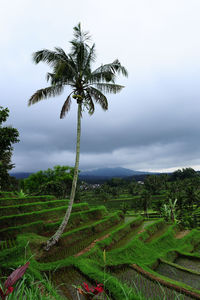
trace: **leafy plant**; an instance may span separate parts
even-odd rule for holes
[[[15,165],[11,163],[12,151],[13,149],[12,144],[20,142],[18,141],[19,133],[17,129],[13,128],[10,126],[2,126],[3,123],[7,121],[7,119],[9,116],[9,110],[8,108],[4,108],[0,105],[0,189],[8,189],[12,181],[12,177],[10,177],[8,171],[12,169]]]
[[[25,198],[29,195],[25,193],[24,193],[23,189],[20,189],[20,191],[15,193],[15,195],[19,198]]]
[[[39,171],[30,175],[28,178],[24,179],[24,189],[30,193],[42,195],[53,195],[57,197],[58,198],[66,198],[66,197],[69,193],[72,182],[74,168],[67,166],[62,166],[58,165],[51,168],[53,169],[49,168],[48,169],[43,171]]]
[[[125,201],[120,205],[122,206],[120,206],[122,211],[123,211],[124,214],[126,214],[126,213],[130,208],[130,207]]]
[[[5,300],[6,299],[8,295],[12,293],[14,289],[13,285],[23,276],[30,263],[28,261],[26,264],[20,267],[13,271],[7,279],[4,284],[5,290],[4,292],[2,288],[0,288],[0,291],[1,299]]]
[[[167,221],[173,221],[171,222],[175,223],[177,222],[176,207],[177,200],[176,198],[173,202],[172,199],[169,199],[169,203],[168,204],[164,204],[162,208],[161,209],[161,214],[165,219]]]

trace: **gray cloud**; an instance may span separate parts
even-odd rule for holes
[[[19,129],[21,142],[15,146],[13,160],[16,165],[15,171],[34,171],[47,168],[57,164],[74,164],[76,136],[76,105],[74,104],[68,116],[63,120],[58,119],[60,111],[69,89],[60,97],[41,102],[31,107],[27,107],[28,98],[38,89],[46,86],[45,75],[49,68],[44,65],[33,65],[31,55],[34,51],[45,48],[51,49],[55,46],[60,46],[69,51],[69,41],[72,37],[72,29],[80,20],[85,29],[90,31],[97,48],[97,61],[94,67],[118,58],[129,69],[129,79],[119,78],[119,83],[125,84],[125,88],[119,95],[108,95],[109,109],[106,113],[96,106],[96,113],[91,117],[84,113],[82,121],[81,154],[80,168],[90,168],[108,166],[122,166],[140,170],[161,170],[187,166],[200,167],[200,141],[199,137],[200,127],[199,117],[200,113],[200,88],[199,83],[200,65],[199,14],[200,4],[198,0],[179,0],[175,2],[171,0],[162,3],[158,0],[149,0],[119,2],[102,0],[98,10],[93,0],[78,1],[68,4],[63,0],[58,0],[56,5],[47,5],[47,1],[17,0],[12,5],[8,2],[2,5],[0,24],[2,60],[2,67],[0,76],[1,88],[1,105],[10,107],[10,117],[8,123]]]

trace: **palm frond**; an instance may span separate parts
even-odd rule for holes
[[[60,62],[53,67],[53,73],[47,73],[47,75],[46,77],[48,82],[50,79],[50,83],[53,85],[60,84],[68,84],[70,85],[74,83],[77,72],[76,71],[72,65],[71,60],[69,63],[69,61],[67,62]]]
[[[54,75],[55,74],[48,72],[46,75],[46,77],[47,83],[48,81],[53,79]]]
[[[71,102],[71,94],[73,93],[70,93],[67,98],[66,101],[65,101],[60,114],[60,119],[64,118],[66,114],[70,110]]]
[[[77,66],[75,61],[72,55],[70,54],[69,53],[70,63],[73,69],[77,72],[78,72]]]
[[[84,71],[88,69],[90,69],[91,62],[94,62],[96,57],[95,50],[95,44],[93,44],[91,48],[90,47],[88,54],[86,62],[85,60]]]
[[[47,74],[47,82],[50,78],[51,80],[51,84],[56,84],[57,82],[55,79],[59,77],[61,75],[62,77],[65,72],[65,76],[69,76],[67,77],[71,79],[77,74],[77,69],[70,56],[67,55],[62,48],[58,47],[54,49],[57,51],[51,51],[46,49],[33,53],[33,59],[35,63],[39,63],[41,61],[45,62],[49,64],[53,67],[53,72]],[[54,76],[51,75],[54,74]]]
[[[121,64],[117,58],[112,64],[113,71],[114,69],[116,73],[121,74],[126,77],[128,77],[128,73],[127,69],[123,66]]]
[[[44,99],[46,99],[50,97],[54,97],[60,95],[62,92],[64,88],[64,86],[60,85],[53,85],[55,86],[46,87],[48,88],[41,89],[35,92],[31,97],[28,102],[28,106],[29,106],[38,102]]]
[[[122,74],[122,75],[127,77],[128,75],[128,73],[125,67],[123,67],[119,61],[119,60],[116,59],[113,63],[103,65],[98,68],[94,71],[92,73],[93,75],[100,74],[110,74],[111,77],[116,74]]]
[[[88,81],[92,83],[93,82],[110,82],[114,83],[116,78],[116,75],[114,73],[107,69],[107,70],[99,68],[97,69],[90,74],[89,73]]]
[[[74,78],[68,78],[71,77],[66,74],[65,75],[63,74],[51,73],[47,73],[47,80],[48,82],[50,79],[50,83],[53,85],[68,85],[73,87],[75,83],[73,79]]]
[[[108,104],[106,96],[99,90],[91,86],[86,89],[88,94],[90,94],[90,95],[96,102],[100,104],[103,110],[107,110],[108,108]]]
[[[65,52],[61,47],[55,47],[55,49],[60,56],[60,58],[64,58],[62,59],[66,61],[69,59],[67,54]]]
[[[59,63],[55,65],[54,70],[54,78],[59,78],[64,77],[69,79],[67,80],[73,80],[73,79],[76,75],[76,71],[72,66],[70,62],[59,62]]]
[[[42,62],[46,62],[48,64],[53,65],[59,61],[63,61],[65,60],[61,54],[56,51],[52,51],[47,49],[44,49],[33,53],[33,61],[37,64],[42,61]]]
[[[82,42],[86,42],[84,41],[90,40],[91,37],[90,36],[88,31],[83,32],[81,28],[81,24],[79,21],[78,25],[73,28],[74,32],[74,40],[72,41]]]
[[[83,71],[85,66],[88,61],[88,58],[90,54],[90,62],[92,57],[91,55],[94,49],[94,46],[90,47],[87,41],[90,40],[90,35],[89,37],[88,32],[83,32],[81,28],[81,24],[79,23],[78,25],[74,27],[74,39],[70,42],[72,46],[72,51],[71,53],[73,57],[77,67],[78,68],[78,72],[82,72]],[[92,47],[92,52],[90,51],[91,49]]]
[[[78,72],[82,72],[84,69],[84,67],[88,57],[89,47],[87,44],[80,42],[74,41],[72,42],[71,42],[73,46],[73,51],[72,55],[73,57],[78,70]]]
[[[95,107],[91,96],[87,91],[87,94],[85,98],[86,98],[86,103],[85,105],[87,109],[89,114],[92,115],[94,113],[95,109]]]
[[[125,86],[115,84],[105,83],[94,83],[94,84],[98,90],[99,89],[101,92],[106,93],[113,93],[115,94],[120,92],[124,87]]]

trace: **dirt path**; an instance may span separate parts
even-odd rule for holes
[[[109,234],[106,235],[100,238],[96,239],[87,247],[78,253],[73,256],[76,257],[77,257],[89,251],[94,247],[97,242],[102,240],[110,236],[109,235]]]
[[[190,230],[185,230],[181,231],[177,233],[176,232],[175,238],[177,239],[181,239],[182,238],[190,232]]]

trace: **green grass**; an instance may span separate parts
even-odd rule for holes
[[[200,230],[194,230],[180,240],[175,238],[176,225],[167,225],[163,219],[155,221],[151,220],[143,222],[142,217],[128,216],[129,220],[123,221],[123,214],[119,211],[109,214],[105,208],[101,206],[86,210],[86,204],[79,205],[79,211],[72,213],[69,225],[58,244],[48,253],[44,256],[41,250],[41,245],[47,240],[47,236],[55,232],[62,218],[60,214],[64,208],[58,206],[49,211],[29,212],[20,215],[12,215],[14,221],[18,218],[27,224],[18,224],[9,229],[5,228],[0,230],[0,235],[5,237],[5,241],[0,244],[0,274],[6,274],[9,266],[16,267],[28,257],[30,258],[30,269],[37,280],[42,280],[42,274],[49,274],[55,284],[65,283],[61,288],[63,295],[75,300],[76,290],[71,286],[81,284],[84,280],[93,286],[96,282],[103,283],[108,297],[113,300],[130,299],[163,299],[176,299],[176,293],[167,287],[162,286],[154,280],[153,281],[132,269],[130,265],[135,264],[152,276],[157,276],[168,284],[175,284],[180,288],[185,288],[189,291],[198,293],[192,281],[196,280],[197,273],[188,271],[186,266],[175,266],[181,256],[188,259],[199,261],[200,253],[191,253],[200,243]],[[177,275],[173,278],[168,274],[158,274],[159,261],[164,264],[177,271]],[[78,257],[72,256],[91,244],[94,240],[105,236],[109,233],[109,237],[95,243],[89,251]],[[15,201],[17,207],[10,207],[11,210],[21,206],[26,211],[25,207],[34,209],[36,202],[24,205]],[[189,282],[177,281],[182,275],[190,272],[193,276]],[[56,298],[37,298],[40,299],[62,299],[57,297],[62,297],[55,291],[54,297],[49,288],[46,293],[47,297],[51,296]],[[32,294],[40,291],[39,287],[36,291],[32,291],[28,297],[32,299],[42,296]],[[48,202],[40,204],[45,208]],[[9,220],[8,216],[0,220]],[[44,222],[52,218],[51,223]],[[105,258],[102,254],[106,248]],[[26,283],[24,288],[30,286]],[[128,194],[122,196],[128,198]],[[31,232],[25,234],[26,230]],[[48,284],[44,283],[46,289]],[[58,204],[57,200],[52,201]],[[41,202],[38,200],[38,207]],[[48,216],[44,217],[46,212]]]
[[[42,202],[24,203],[25,204],[9,205],[5,206],[5,205],[0,207],[0,217],[7,215],[11,215],[29,212],[42,210],[43,209],[53,208],[61,206],[68,204],[68,202],[65,198],[65,200],[54,200]],[[85,208],[83,209],[88,209],[88,206],[85,202]]]
[[[14,291],[5,299],[10,300],[61,300],[67,299],[67,298],[60,295],[58,290],[59,289],[52,285],[52,284],[49,279],[45,276],[44,278],[40,278],[39,280],[33,276],[33,274],[26,272],[23,276],[16,284],[14,287]],[[0,286],[2,290],[4,290],[4,286],[0,282]],[[3,281],[2,279],[1,277],[1,281]]]
[[[100,238],[108,233],[114,229],[120,227],[119,222],[122,221],[120,217],[120,212],[116,212],[104,217],[103,219],[95,222],[90,225],[83,226],[82,228],[75,229],[65,233],[62,236],[62,238],[58,244],[58,246],[54,248],[49,252],[47,256],[41,258],[40,261],[45,262],[55,261],[59,259],[59,260],[76,254],[88,246],[96,239]]]
[[[37,221],[41,219],[47,221],[47,220],[51,220],[51,222],[56,219],[63,217],[65,212],[67,208],[67,206],[61,206],[59,207],[58,207],[36,211],[20,214],[11,215],[0,217],[0,224],[1,228],[12,227],[18,226],[27,223],[32,223]],[[86,216],[86,212],[84,209],[83,212],[73,212],[70,217],[70,221],[72,221],[76,224],[77,223],[75,219],[80,220],[76,217],[82,217],[84,220],[84,216]],[[79,204],[74,204],[73,207],[73,211],[81,210],[82,206],[85,210],[85,204],[83,203]],[[101,208],[98,210],[102,210],[106,211],[104,207],[100,207]],[[90,213],[90,210],[88,210],[88,213]]]
[[[14,205],[17,204],[31,203],[36,202],[41,202],[55,200],[55,197],[53,196],[48,195],[46,196],[30,196],[23,198],[10,197],[6,198],[0,198],[0,206]]]

